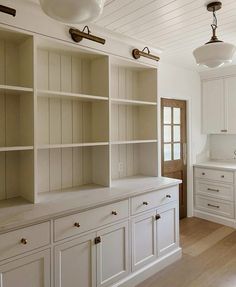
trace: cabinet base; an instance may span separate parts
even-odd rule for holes
[[[155,274],[166,267],[178,260],[181,259],[182,255],[182,250],[183,249],[179,248],[160,258],[154,262],[137,271],[132,273],[127,277],[121,281],[111,286],[112,287],[134,287]]]
[[[236,221],[234,219],[230,219],[216,215],[211,214],[203,211],[198,210],[194,210],[194,216],[199,218],[214,222],[220,224],[228,226],[234,228],[236,228]]]

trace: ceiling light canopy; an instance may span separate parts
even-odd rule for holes
[[[216,34],[217,24],[217,19],[215,13],[217,10],[221,9],[223,3],[219,2],[212,2],[207,5],[207,10],[211,12],[213,12],[213,22],[211,26],[212,30],[212,36],[209,42],[205,43],[206,44],[194,50],[193,53],[194,56],[198,65],[202,65],[207,67],[214,68],[219,67],[227,63],[230,63],[236,50],[236,48],[233,44],[227,43],[225,43],[217,38]]]
[[[40,4],[44,12],[49,16],[61,22],[74,24],[94,21],[100,16],[103,10],[105,0],[40,0]]]

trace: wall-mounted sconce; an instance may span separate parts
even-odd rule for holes
[[[157,61],[161,60],[160,59],[159,57],[151,54],[149,49],[150,48],[146,47],[141,51],[138,49],[133,49],[132,54],[134,58],[135,59],[139,59],[141,56],[144,57]],[[144,51],[147,50],[147,52]]]
[[[12,8],[6,6],[0,5],[0,12],[2,12],[13,16],[14,18],[16,15],[16,10]]]
[[[91,34],[91,31],[90,31],[88,26],[85,26],[82,31],[79,30],[74,28],[70,28],[69,33],[70,33],[73,40],[74,41],[78,43],[78,42],[82,41],[83,38],[85,38],[92,41],[99,43],[104,45],[105,43],[105,39],[101,38]],[[87,32],[84,31],[87,29]]]

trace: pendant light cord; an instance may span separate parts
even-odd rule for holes
[[[213,22],[211,26],[213,30],[216,30],[218,26],[217,25],[217,18],[215,12],[215,10],[213,10]]]

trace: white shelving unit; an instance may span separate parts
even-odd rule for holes
[[[15,197],[21,197],[30,202],[43,202],[53,200],[67,193],[72,194],[79,191],[104,186],[112,186],[114,180],[137,176],[158,176],[158,143],[157,120],[158,116],[157,93],[157,69],[135,62],[101,54],[72,45],[29,35],[12,32],[5,30],[0,32],[0,200],[6,200]]]
[[[7,200],[16,197],[22,197],[29,201],[34,202],[34,158],[33,154],[34,136],[34,130],[33,125],[34,119],[33,106],[34,108],[33,93],[33,37],[31,36],[4,30],[0,31],[0,200]]]

